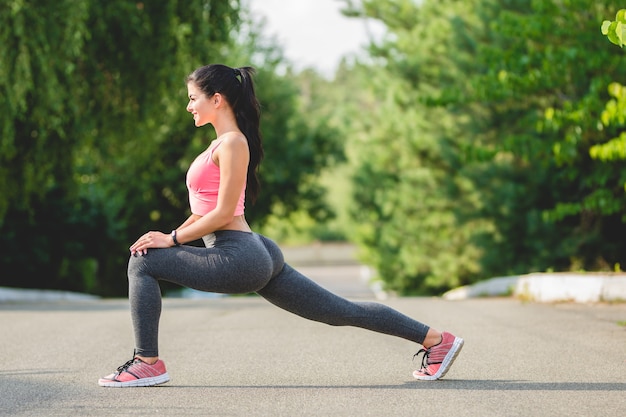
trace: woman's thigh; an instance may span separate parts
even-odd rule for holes
[[[230,294],[254,292],[264,287],[271,277],[272,273],[272,261],[265,247],[259,238],[249,234],[218,234],[213,247],[208,248],[189,246],[182,246],[163,249],[150,249],[146,255],[131,258],[129,265],[129,278],[145,276],[174,283],[183,286],[203,291]]]

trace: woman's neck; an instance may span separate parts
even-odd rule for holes
[[[234,114],[228,114],[230,115],[225,115],[217,120],[213,124],[216,134],[218,138],[225,134],[229,132],[234,132],[232,131],[241,132],[236,121]]]

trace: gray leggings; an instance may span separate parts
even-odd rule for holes
[[[236,231],[218,231],[203,238],[207,247],[182,246],[163,249],[149,249],[145,256],[131,256],[128,267],[129,297],[136,344],[135,354],[150,357],[158,356],[158,329],[161,310],[161,293],[158,280],[164,280],[201,291],[230,294],[255,292],[277,306],[305,318],[335,326],[353,326],[399,337],[422,344],[429,327],[406,316],[387,306],[372,302],[352,302],[329,292],[285,263],[280,249],[273,241],[259,234]]]

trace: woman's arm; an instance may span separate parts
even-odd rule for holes
[[[190,216],[177,230],[177,240],[180,244],[196,240],[225,226],[232,222],[241,191],[245,185],[246,181],[249,158],[249,151],[246,139],[241,133],[233,132],[224,138],[220,146],[216,150],[213,155],[220,170],[220,184],[217,204],[215,209],[203,216]],[[131,254],[145,254],[148,248],[162,248],[174,246],[173,240],[170,234],[155,231],[151,231],[139,238],[130,248]]]
[[[242,191],[245,185],[249,160],[249,151],[246,139],[242,134],[233,132],[226,137],[213,154],[215,160],[220,169],[220,184],[217,204],[215,209],[198,219],[192,224],[177,233],[177,240],[181,243],[192,241],[200,238],[231,223]]]
[[[176,228],[177,231],[182,229],[193,223],[202,217],[202,216],[194,214],[191,214],[180,226]]]

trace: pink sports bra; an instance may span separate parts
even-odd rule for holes
[[[213,151],[222,143],[220,142],[211,149],[208,149],[198,155],[191,165],[187,173],[186,182],[189,193],[189,201],[192,214],[203,216],[216,208],[220,181],[220,172],[219,168],[212,159]],[[245,184],[242,190],[233,216],[244,215],[245,191],[246,187]]]

